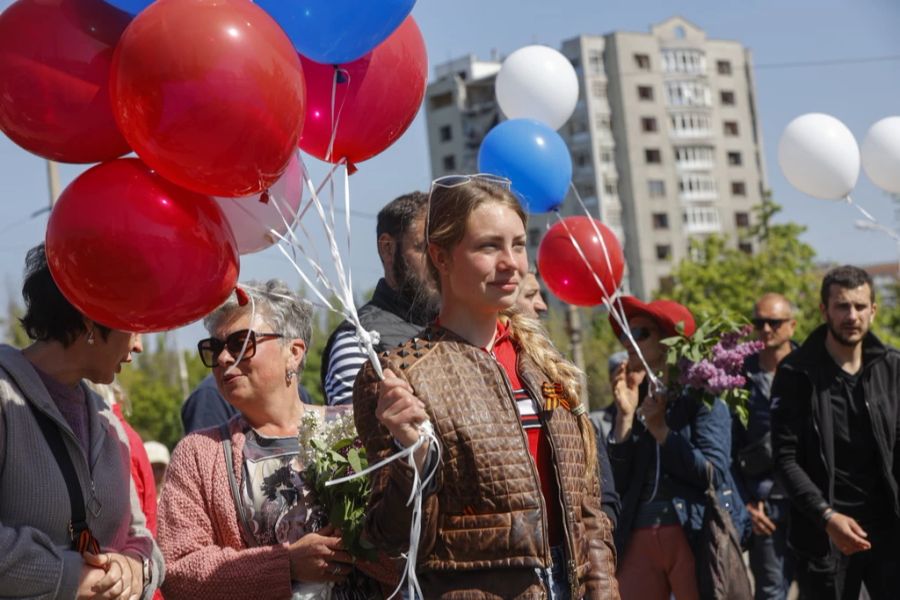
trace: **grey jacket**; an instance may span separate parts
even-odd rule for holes
[[[66,485],[56,461],[27,402],[48,415],[59,427],[84,493],[88,525],[104,551],[133,552],[152,560],[152,579],[143,598],[149,600],[164,575],[162,556],[146,525],[130,475],[129,445],[121,424],[103,400],[85,387],[90,427],[90,451],[87,457],[32,366],[17,348],[0,344],[0,598],[35,599],[70,599],[75,597],[83,562],[81,556],[72,549],[68,531],[71,509]]]

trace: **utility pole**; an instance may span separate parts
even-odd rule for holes
[[[50,160],[46,160],[46,164],[49,196],[49,207],[51,212],[61,192],[58,166],[56,162]]]
[[[578,307],[568,304],[566,310],[566,327],[570,342],[570,349],[573,362],[581,371],[585,371],[585,363],[584,358],[582,328],[580,314]]]

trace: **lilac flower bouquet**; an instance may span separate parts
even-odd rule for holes
[[[751,325],[741,325],[726,319],[706,320],[690,337],[681,335],[661,340],[668,347],[667,364],[670,370],[669,380],[678,390],[688,388],[697,392],[710,404],[718,396],[746,423],[748,415],[746,404],[749,396],[743,371],[744,360],[764,348],[762,342],[747,339],[752,331]]]

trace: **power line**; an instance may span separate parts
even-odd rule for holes
[[[900,55],[887,55],[885,56],[870,57],[848,58],[828,59],[822,60],[759,64],[752,66],[756,69],[772,69],[795,68],[821,67],[873,63],[893,61],[900,60]]]

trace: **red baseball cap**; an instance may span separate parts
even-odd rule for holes
[[[684,306],[674,301],[668,300],[655,300],[646,304],[633,296],[622,296],[621,303],[627,321],[636,316],[644,316],[653,320],[660,328],[666,338],[678,335],[676,326],[679,322],[683,323],[684,335],[689,337],[696,331],[696,324],[690,311]],[[617,337],[621,336],[622,330],[610,314],[609,321]],[[618,309],[618,301],[614,301],[614,306]]]

